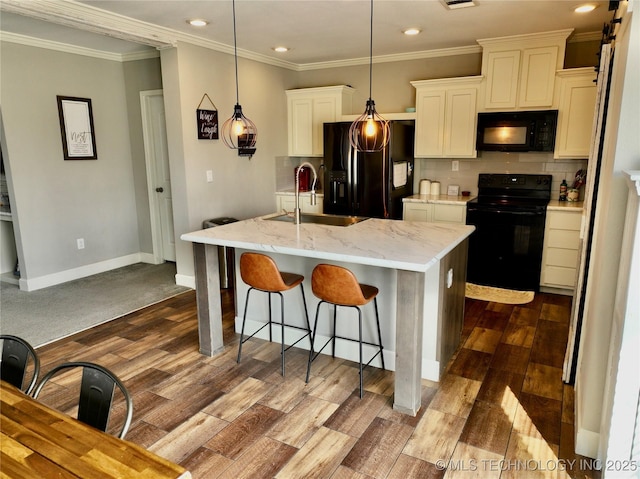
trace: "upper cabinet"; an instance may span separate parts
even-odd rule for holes
[[[589,157],[590,152],[597,86],[595,82],[596,74],[592,67],[563,70],[557,72],[558,86],[558,120],[554,158],[559,159],[583,159]]]
[[[475,146],[477,115],[477,98],[482,78],[481,76],[464,77],[410,82],[416,89],[416,117],[415,158],[475,158],[477,154]]]
[[[288,155],[302,157],[323,157],[323,123],[339,121],[342,115],[350,114],[352,110],[352,97],[355,90],[348,86],[341,85],[335,86],[289,90],[286,91],[288,107]]]
[[[482,73],[485,78],[481,95],[480,110],[497,110],[504,111],[515,110],[548,109],[554,107],[554,95],[556,71],[562,69],[565,55],[566,41],[572,29],[537,34],[523,35],[477,40],[483,49]]]

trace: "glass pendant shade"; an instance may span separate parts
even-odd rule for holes
[[[365,112],[361,115],[351,124],[349,132],[350,141],[353,147],[362,152],[370,152],[381,151],[388,144],[389,140],[390,129],[388,121],[376,112],[374,102],[370,97],[366,104]]]
[[[222,127],[222,138],[223,142],[228,148],[241,150],[254,148],[257,140],[257,129],[254,123],[243,114],[241,105],[236,104],[234,108],[234,112],[232,116],[226,120]]]
[[[370,55],[369,76],[370,90],[364,113],[357,118],[350,126],[349,135],[350,142],[353,148],[363,152],[373,152],[383,150],[387,145],[389,141],[390,128],[388,121],[378,114],[375,108],[375,104],[371,97],[372,83],[372,56],[373,34],[373,0],[370,1]]]

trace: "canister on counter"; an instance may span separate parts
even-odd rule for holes
[[[422,179],[421,181],[420,179],[419,190],[419,194],[422,195],[429,195],[430,193],[431,185],[431,181],[428,179]]]
[[[431,182],[430,190],[430,194],[434,196],[439,196],[440,194],[440,182],[436,181],[432,181],[434,182]]]

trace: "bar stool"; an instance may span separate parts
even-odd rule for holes
[[[312,272],[312,293],[321,300],[317,305],[312,338],[312,345],[315,341],[320,306],[325,303],[334,305],[333,324],[333,330],[332,335],[326,343],[316,352],[311,348],[309,356],[306,383],[309,379],[311,364],[328,344],[332,341],[332,357],[335,357],[335,342],[336,338],[359,343],[360,398],[363,398],[363,344],[380,348],[364,366],[368,366],[379,354],[383,370],[385,369],[377,301],[378,288],[364,284],[360,284],[354,274],[349,270],[343,267],[325,264],[318,264]],[[336,335],[336,321],[338,305],[358,309],[359,333],[358,340]],[[373,300],[374,302],[378,340],[378,344],[362,341],[362,313],[360,307],[367,304]]]
[[[281,324],[281,351],[282,375],[285,376],[285,352],[303,339],[308,336],[312,348],[313,347],[309,319],[303,285],[304,276],[292,273],[280,272],[274,260],[269,256],[258,253],[243,253],[240,258],[240,271],[242,280],[250,286],[246,296],[237,360],[239,364],[241,359],[242,344],[269,325],[269,341],[272,342],[272,324]],[[250,292],[256,290],[268,293],[269,309],[269,321],[262,326],[251,335],[244,338],[244,333]],[[284,301],[282,293],[294,288],[299,285],[301,290],[305,314],[306,328],[284,323]],[[305,334],[294,343],[285,348],[284,339],[285,327],[293,328],[305,331]],[[272,320],[271,294],[279,294],[281,302],[281,319],[280,323]]]

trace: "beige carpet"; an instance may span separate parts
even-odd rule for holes
[[[525,304],[531,302],[534,298],[535,293],[532,291],[521,291],[505,289],[487,286],[478,285],[470,283],[466,283],[466,297],[479,300],[491,302],[495,302],[507,304]]]

